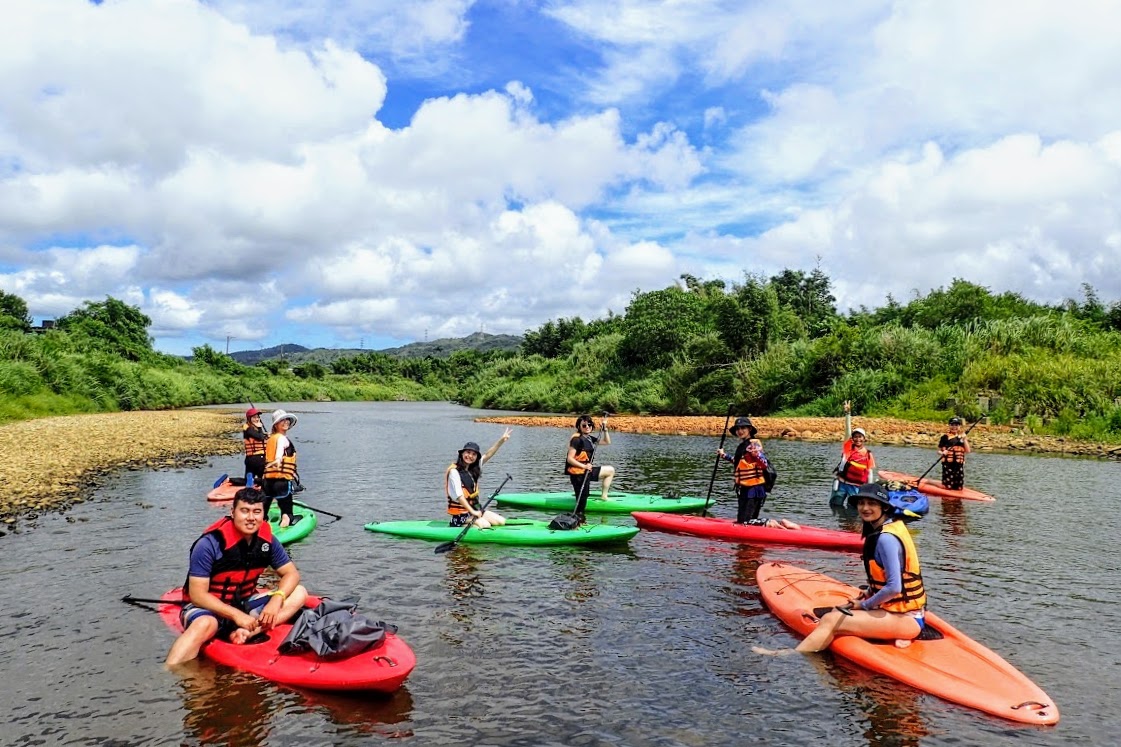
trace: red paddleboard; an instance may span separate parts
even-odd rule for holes
[[[802,525],[800,529],[790,529],[738,524],[729,519],[683,515],[660,512],[632,512],[640,528],[717,539],[753,543],[790,545],[861,552],[864,540],[857,533],[811,527]]]
[[[1059,710],[1049,696],[1026,676],[994,652],[960,632],[933,613],[927,611],[926,625],[944,636],[934,640],[915,640],[906,648],[897,648],[892,641],[879,641],[850,636],[837,636],[830,647],[831,651],[864,667],[946,700],[1017,722],[1049,725],[1059,722]],[[817,622],[813,609],[844,604],[859,594],[858,590],[822,574],[779,562],[769,562],[759,565],[756,576],[763,600],[774,614],[801,636],[809,635]]]
[[[911,475],[883,470],[878,470],[878,475],[881,480],[897,481],[914,485],[917,490],[926,494],[944,498],[954,498],[990,502],[995,501],[994,497],[976,490],[966,487],[960,490],[954,490],[943,487],[940,482],[924,478],[916,483],[917,478]]]
[[[267,633],[267,640],[259,643],[238,645],[215,639],[204,645],[200,653],[219,663],[252,673],[281,684],[318,690],[339,691],[374,691],[390,693],[399,689],[415,666],[416,658],[410,647],[395,634],[388,633],[382,645],[345,659],[320,660],[314,652],[281,655],[277,649],[292,627],[287,623],[276,626]],[[179,619],[181,607],[173,604],[162,604],[158,613],[177,636],[183,629]],[[184,600],[181,587],[166,592],[161,598],[170,601]],[[315,608],[321,600],[309,595],[305,607]]]

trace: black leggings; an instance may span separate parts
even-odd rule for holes
[[[758,518],[762,507],[767,497],[765,489],[762,485],[747,487],[737,487],[738,509],[736,522],[742,524]]]
[[[265,478],[263,489],[265,496],[264,507],[266,518],[274,498],[282,515],[288,516],[290,521],[294,518],[293,511],[293,503],[290,480]]]

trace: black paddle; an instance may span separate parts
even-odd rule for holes
[[[472,515],[464,527],[461,533],[452,541],[443,543],[437,546],[434,551],[437,554],[443,554],[453,549],[467,533],[472,526],[477,517]],[[504,480],[485,502],[480,509],[480,515],[483,514],[508,481],[512,479],[512,475],[508,474]]]
[[[128,604],[136,605],[161,604],[166,604],[178,606],[185,606],[190,603],[185,600],[174,600],[160,599],[138,598],[134,597],[129,594],[121,598],[121,601]]]
[[[300,501],[295,501],[294,499],[293,504],[309,510],[329,516],[334,518],[336,521],[342,519],[343,517],[337,514],[318,508],[309,505]]]
[[[706,511],[710,503],[713,488],[721,458],[719,454],[717,454],[714,465],[706,498],[706,502],[703,511]],[[734,403],[729,403],[727,410],[726,419],[721,435],[718,451],[724,446],[732,412],[734,407]]]
[[[919,477],[915,479],[913,483],[907,483],[917,488],[923,478],[933,470],[935,466],[942,462],[943,458],[940,454],[938,459],[924,472]],[[981,416],[977,420],[973,422],[965,432],[963,436],[967,435],[980,421],[985,416]]]

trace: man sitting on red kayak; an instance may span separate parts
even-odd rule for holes
[[[172,645],[164,664],[169,667],[194,659],[204,644],[219,635],[236,644],[243,644],[256,633],[265,631],[292,618],[304,605],[307,595],[298,571],[281,544],[275,540],[265,517],[262,492],[255,488],[244,488],[235,494],[230,514],[211,525],[191,547],[188,577],[184,589],[190,602],[183,608],[180,619],[185,630]],[[278,588],[270,591],[257,588],[257,581],[266,567],[272,567],[279,577]]]

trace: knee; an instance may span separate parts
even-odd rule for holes
[[[615,474],[615,467],[608,465],[606,466],[602,466],[600,469],[601,478],[612,478]]]

